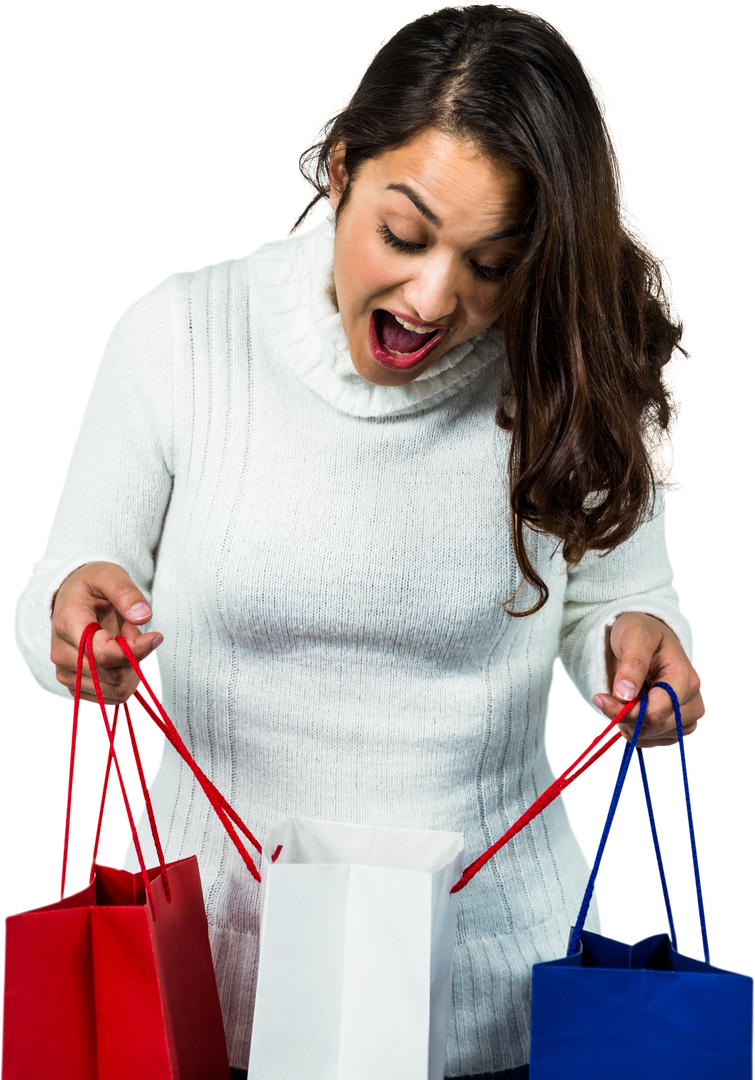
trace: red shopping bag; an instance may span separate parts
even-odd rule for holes
[[[229,1070],[224,1031],[211,954],[197,857],[165,862],[128,710],[126,716],[160,865],[151,869],[146,867],[115,752],[114,739],[117,715],[110,726],[96,675],[91,639],[98,625],[92,624],[81,639],[74,716],[61,901],[8,918],[2,1080],[37,1080],[50,1075],[62,1080],[228,1080]],[[86,648],[110,744],[95,855],[111,764],[115,764],[141,868],[137,874],[93,864],[90,884],[77,894],[63,898],[82,665]],[[193,760],[172,724],[162,722],[149,712],[192,769],[238,848],[243,848],[229,817],[255,842],[245,827]],[[245,848],[242,853],[255,878],[258,874]]]

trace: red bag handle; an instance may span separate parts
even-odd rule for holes
[[[98,701],[109,741],[109,751],[94,850],[92,871],[99,842],[105,799],[111,764],[115,764],[116,770],[148,900],[153,918],[156,918],[156,908],[142,850],[114,745],[114,741],[117,719],[117,708],[112,727],[109,722],[93,652],[92,639],[95,632],[101,628],[99,624],[93,623],[87,626],[80,640],[77,658],[72,735],[61,885],[61,900],[64,896],[70,834],[70,824],[77,736],[84,654],[86,652]],[[171,897],[165,862],[157,831],[152,807],[130,719],[127,717],[140,778],[147,805],[150,822],[161,867],[161,873],[169,902]]]
[[[115,639],[118,643],[150,696],[159,713],[159,717],[139,692],[134,693],[136,698],[151,718],[194,773],[222,824],[256,881],[261,880],[257,869],[234,826],[238,827],[259,853],[262,853],[262,846],[227,800],[201,769],[184,743],[178,731],[146,679],[127,641],[119,634]]]
[[[130,703],[113,708],[111,720],[99,686],[92,646],[92,636],[103,627],[94,622],[86,626],[80,641],[75,697],[71,711],[62,843],[60,841],[60,868],[58,878],[58,898],[66,894],[70,861],[70,848],[81,720],[81,702],[80,697],[84,646],[94,682],[98,709],[108,747],[99,794],[89,866],[86,877],[87,882],[92,880],[102,842],[108,796],[113,772],[115,772],[127,825],[132,836],[154,915],[154,908],[146,868],[136,832],[136,822],[117,747],[114,743],[114,757],[108,733],[112,727],[112,739],[117,738],[122,710],[140,796],[147,808],[152,835],[159,859],[168,903],[171,898],[164,858],[150,799],[147,774]],[[124,637],[119,634],[116,639],[142,683],[133,698],[150,721],[172,744],[194,773],[253,877],[259,882],[259,872],[228,819],[232,818],[261,853],[260,844],[230,805],[193,759],[165,711],[143,667],[138,663]]]
[[[134,671],[139,677],[158,711],[159,717],[137,690],[135,697],[150,717],[194,773],[224,827],[256,881],[260,880],[259,872],[233,826],[237,826],[260,854],[261,845],[225,798],[194,760],[173,723],[147,681],[127,641],[119,634],[116,639]],[[575,780],[622,737],[618,731],[583,764],[584,760],[640,700],[639,696],[624,705],[620,712],[575,761],[549,786],[501,837],[467,867],[450,892],[460,892],[495,854],[548,806]],[[111,733],[95,667],[91,638],[101,626],[93,622],[85,630],[80,643],[74,709],[74,719],[63,869],[63,885],[65,881],[74,757],[84,649],[85,645],[98,698],[111,744],[97,834],[98,841],[111,759],[115,762],[146,886],[152,901],[137,835],[126,796],[113,744],[117,709]],[[164,875],[166,891],[169,887],[155,822],[128,710],[124,706],[152,830]]]
[[[144,797],[151,831],[161,869],[164,884],[169,903],[171,895],[164,855],[158,832],[151,799],[145,777],[133,726],[127,704],[123,705],[130,737],[141,786]],[[109,751],[102,793],[90,873],[90,880],[94,877],[96,860],[99,844],[111,765],[113,760],[113,753]],[[120,706],[116,706],[114,715],[112,729],[114,742]]]
[[[631,710],[640,700],[639,696],[626,704],[601,734],[597,736],[581,755],[556,779],[510,827],[506,833],[465,869],[459,880],[451,889],[451,894],[460,891],[497,852],[559,796],[565,789],[622,737],[620,732],[615,733],[611,739],[591,756],[581,767],[577,768],[583,760],[600,742]]]

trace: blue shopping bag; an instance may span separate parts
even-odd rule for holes
[[[752,1080],[752,978],[711,967],[691,810],[679,702],[670,686],[658,683],[671,697],[674,707],[686,798],[705,963],[679,954],[641,749],[637,750],[669,922],[670,936],[662,933],[631,946],[583,930],[601,858],[647,707],[647,695],[643,696],[633,737],[625,750],[609,812],[583,902],[564,958],[533,966],[530,1080],[670,1080]]]

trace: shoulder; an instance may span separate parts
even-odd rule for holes
[[[200,297],[211,302],[211,306],[227,303],[238,291],[246,289],[254,297],[264,300],[266,293],[277,285],[286,284],[293,286],[309,276],[314,262],[324,257],[329,262],[332,258],[334,227],[332,219],[328,218],[305,231],[267,242],[245,256],[208,265],[189,272],[177,273],[166,279],[141,302],[159,302],[171,299],[192,307]]]
[[[308,230],[266,243],[245,256],[207,265],[197,269],[173,273],[126,309],[112,335],[135,334],[148,330],[160,332],[172,326],[201,321],[202,316],[212,318],[247,294],[265,304],[279,288],[287,286],[290,293],[307,278],[318,256],[332,257],[333,223],[330,217]]]

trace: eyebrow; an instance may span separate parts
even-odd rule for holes
[[[419,194],[409,185],[402,183],[392,183],[387,185],[387,190],[395,190],[403,194],[409,199],[424,218],[437,228],[441,228],[443,224],[442,220],[430,209]],[[482,238],[481,242],[488,242],[521,234],[529,231],[524,225],[515,225],[503,229]]]

